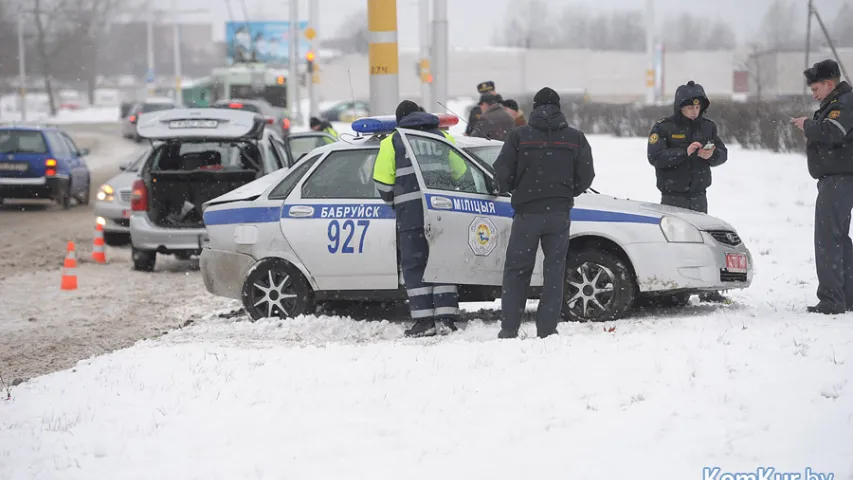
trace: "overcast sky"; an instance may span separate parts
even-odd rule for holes
[[[514,10],[523,9],[528,0],[447,0],[449,11],[448,17],[450,45],[461,47],[483,47],[493,43],[494,31],[504,25],[510,4]],[[713,18],[719,17],[730,23],[741,40],[749,37],[759,28],[761,17],[773,0],[654,0],[656,16],[660,19],[676,15],[686,10]],[[230,4],[235,21],[245,21],[242,5],[244,1],[251,20],[288,20],[289,9],[287,0],[155,0],[159,8],[170,9],[173,1],[177,2],[180,9],[209,9],[211,13],[187,15],[184,21],[209,21],[223,26],[215,29],[215,40],[223,40],[225,24],[229,17],[226,5]],[[347,17],[367,7],[367,0],[315,0],[319,2],[320,18],[319,37],[334,37],[337,30]],[[398,0],[398,37],[401,48],[412,49],[418,47],[418,0]],[[546,0],[560,15],[568,5],[585,5],[596,11],[624,9],[644,9],[645,0]],[[814,0],[816,7],[826,23],[830,24],[842,0]],[[308,0],[298,0],[301,19],[307,19]],[[802,5],[804,13],[806,9],[806,0],[793,0]]]

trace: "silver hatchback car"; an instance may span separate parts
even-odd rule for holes
[[[141,271],[153,271],[157,254],[171,254],[180,259],[187,259],[200,253],[207,237],[202,215],[202,204],[253,181],[273,171],[289,167],[289,160],[279,136],[266,128],[264,118],[252,112],[207,108],[193,109],[177,109],[141,115],[138,127],[140,136],[157,142],[141,165],[132,186],[130,200],[131,211],[129,225],[132,248],[133,269]]]

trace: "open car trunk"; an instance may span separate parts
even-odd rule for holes
[[[209,142],[171,142],[161,147],[157,159],[147,173],[149,198],[148,215],[152,222],[159,226],[169,228],[203,228],[203,203],[225,194],[262,176],[263,171],[260,153],[256,145],[249,142]]]

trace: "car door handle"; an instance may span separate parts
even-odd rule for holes
[[[451,200],[445,197],[433,196],[430,201],[432,207],[438,209],[450,210],[454,207]]]
[[[291,217],[311,217],[314,213],[314,208],[309,206],[294,206],[289,208],[288,215]]]

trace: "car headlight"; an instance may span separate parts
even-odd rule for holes
[[[100,187],[96,197],[99,201],[105,201],[110,202],[114,201],[114,189],[109,184],[105,184]]]
[[[704,243],[703,237],[698,228],[686,221],[676,217],[668,216],[664,216],[661,220],[660,225],[661,231],[668,242],[687,243]]]

